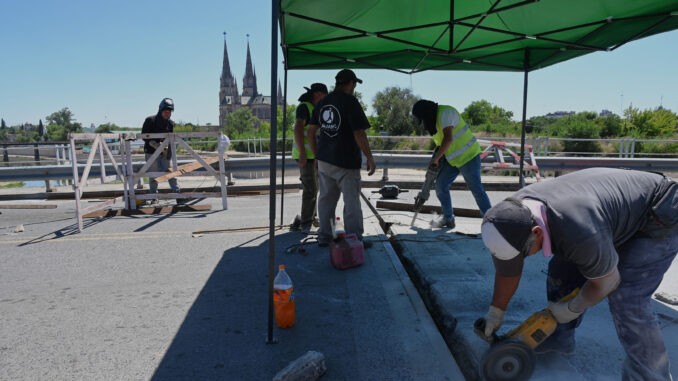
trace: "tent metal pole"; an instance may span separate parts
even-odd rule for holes
[[[286,164],[285,166],[286,154],[286,142],[287,120],[287,102],[287,79],[288,71],[286,67],[284,70],[284,85],[283,104],[282,109],[283,115],[282,122],[283,124],[282,155],[281,190],[280,225],[283,225],[283,221],[284,217],[283,214],[284,208],[285,172]],[[293,143],[294,145],[294,138]]]
[[[525,186],[524,174],[523,171],[524,164],[526,129],[526,117],[527,99],[528,85],[529,63],[529,49],[526,49],[524,55],[524,71],[523,100],[522,117],[521,140],[520,154],[519,175],[519,185],[521,188]]]
[[[273,337],[273,288],[275,257],[275,200],[276,196],[275,192],[276,182],[276,158],[277,120],[276,114],[277,110],[277,87],[278,37],[278,20],[280,9],[280,0],[272,0],[272,9],[271,55],[271,76],[270,80],[271,90],[271,125],[270,148],[270,163],[269,218],[268,286],[268,320],[267,343],[271,344],[277,342]]]

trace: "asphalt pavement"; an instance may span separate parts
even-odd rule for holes
[[[269,195],[230,197],[228,210],[221,210],[220,199],[202,200],[212,206],[211,211],[85,220],[85,230],[78,234],[73,200],[0,201],[0,206],[14,204],[55,205],[53,209],[0,209],[0,380],[269,380],[288,364],[311,350],[324,354],[327,370],[321,380],[478,380],[478,364],[489,345],[472,334],[472,322],[486,312],[491,295],[493,272],[490,258],[478,235],[480,219],[458,217],[455,231],[432,229],[427,225],[433,215],[421,215],[411,227],[412,213],[380,209],[379,216],[391,227],[387,235],[366,203],[363,207],[367,240],[374,242],[363,266],[339,272],[330,265],[328,251],[309,241],[299,250],[304,235],[280,227],[274,231],[275,264],[284,263],[295,284],[297,322],[292,329],[272,328],[272,343],[268,329],[269,203]],[[624,356],[604,302],[590,310],[577,333],[577,350],[571,356],[538,356],[533,380],[618,380]],[[545,258],[536,256],[526,263],[526,273],[506,316],[503,330],[511,328],[545,305]],[[678,364],[678,312],[675,305],[654,301],[672,362]],[[678,265],[674,262],[659,290],[670,299],[678,294]],[[283,224],[290,223],[300,206],[300,193],[285,193]],[[472,196],[467,191],[453,191],[454,207],[475,208]],[[509,192],[489,192],[493,204],[507,196]],[[409,204],[417,191],[400,194],[399,201]],[[365,194],[373,205],[380,196],[365,188]],[[280,195],[276,196],[276,224],[280,224]],[[433,192],[430,203],[438,203]]]

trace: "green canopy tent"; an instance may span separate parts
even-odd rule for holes
[[[273,30],[271,94],[276,94],[277,64],[277,27],[279,22],[286,77],[287,70],[356,68],[386,69],[408,74],[429,70],[504,71],[524,73],[521,151],[521,158],[524,154],[527,88],[529,72],[590,53],[615,50],[628,42],[678,28],[678,0],[415,0],[272,0],[272,14]],[[274,134],[271,138],[271,160],[275,161]],[[521,159],[520,182],[524,184]],[[271,223],[273,227],[275,213],[273,204]],[[276,183],[273,175],[272,192]],[[276,129],[274,120],[272,131]]]

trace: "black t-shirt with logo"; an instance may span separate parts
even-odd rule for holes
[[[320,126],[318,135],[316,159],[347,169],[361,169],[361,151],[354,139],[353,131],[369,129],[369,122],[358,100],[353,96],[340,91],[334,91],[321,100],[314,108],[311,124]]]

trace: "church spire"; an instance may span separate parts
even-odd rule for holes
[[[253,67],[252,62],[249,43],[249,34],[247,34],[248,41],[247,42],[247,48],[246,65],[245,74],[243,80],[243,96],[247,96],[252,97],[259,95],[257,88],[256,79],[256,74]]]
[[[230,112],[235,110],[236,105],[240,103],[236,81],[232,74],[229,61],[226,40],[226,32],[224,32],[224,45],[223,62],[220,86],[219,99],[220,121],[220,126],[225,126],[227,114]]]
[[[230,68],[230,64],[228,54],[226,39],[226,32],[223,32],[224,38],[223,61],[222,71],[221,78],[221,85],[222,87],[234,81],[234,79]]]

